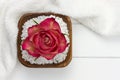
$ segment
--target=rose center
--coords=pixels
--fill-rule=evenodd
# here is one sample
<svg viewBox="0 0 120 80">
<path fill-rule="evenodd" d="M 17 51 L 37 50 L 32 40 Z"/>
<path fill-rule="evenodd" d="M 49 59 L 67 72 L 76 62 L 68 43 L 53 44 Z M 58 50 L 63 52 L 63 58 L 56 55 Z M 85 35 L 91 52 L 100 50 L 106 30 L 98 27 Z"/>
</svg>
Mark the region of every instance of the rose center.
<svg viewBox="0 0 120 80">
<path fill-rule="evenodd" d="M 44 43 L 47 44 L 51 43 L 50 42 L 50 38 L 46 36 L 44 39 Z"/>
</svg>

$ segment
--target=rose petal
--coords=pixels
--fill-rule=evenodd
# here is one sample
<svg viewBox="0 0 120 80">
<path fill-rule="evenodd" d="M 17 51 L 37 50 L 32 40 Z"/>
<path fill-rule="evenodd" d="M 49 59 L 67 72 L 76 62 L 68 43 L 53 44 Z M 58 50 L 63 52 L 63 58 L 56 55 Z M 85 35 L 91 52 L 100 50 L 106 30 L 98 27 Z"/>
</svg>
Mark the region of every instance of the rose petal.
<svg viewBox="0 0 120 80">
<path fill-rule="evenodd" d="M 35 46 L 35 47 L 39 49 L 39 38 L 40 40 L 39 34 L 34 35 L 32 38 L 34 39 L 32 41 Z"/>
<path fill-rule="evenodd" d="M 59 47 L 59 52 L 61 53 L 65 50 L 68 45 L 66 40 L 63 34 L 61 34 L 60 41 L 61 39 L 58 49 Z"/>
<path fill-rule="evenodd" d="M 57 50 L 56 46 L 52 47 L 49 47 L 49 49 L 45 49 L 47 50 L 41 48 L 40 46 L 40 51 L 39 49 L 41 56 L 43 54 L 47 55 L 48 54 L 54 54 L 54 55 L 58 54 L 58 48 Z"/>
<path fill-rule="evenodd" d="M 39 27 L 44 29 L 45 30 L 51 30 L 51 29 L 60 31 L 61 32 L 60 26 L 59 25 L 55 20 L 54 18 L 48 18 L 46 19 L 39 24 Z"/>
<path fill-rule="evenodd" d="M 32 43 L 30 42 L 28 37 L 23 41 L 22 45 L 22 49 L 25 50 L 31 55 L 35 57 L 39 57 L 41 55 L 39 54 L 38 53 L 38 52 L 34 47 Z"/>
<path fill-rule="evenodd" d="M 55 55 L 50 54 L 46 54 L 44 55 L 40 55 L 46 58 L 48 60 L 49 60 L 53 59 Z"/>
<path fill-rule="evenodd" d="M 56 39 L 57 38 L 56 42 L 57 40 L 58 42 L 58 52 L 61 53 L 65 50 L 67 46 L 67 42 L 65 36 L 63 34 L 56 30 L 52 30 L 49 32 L 53 32 L 50 34 Z"/>
<path fill-rule="evenodd" d="M 38 25 L 33 25 L 33 26 L 28 28 L 28 36 L 30 36 L 36 33 L 37 32 L 39 32 L 41 30 L 39 26 L 38 28 Z"/>
<path fill-rule="evenodd" d="M 37 50 L 33 51 L 27 50 L 29 54 L 33 56 L 34 57 L 39 57 L 40 55 Z M 37 55 L 37 53 L 38 53 L 38 54 Z"/>
</svg>

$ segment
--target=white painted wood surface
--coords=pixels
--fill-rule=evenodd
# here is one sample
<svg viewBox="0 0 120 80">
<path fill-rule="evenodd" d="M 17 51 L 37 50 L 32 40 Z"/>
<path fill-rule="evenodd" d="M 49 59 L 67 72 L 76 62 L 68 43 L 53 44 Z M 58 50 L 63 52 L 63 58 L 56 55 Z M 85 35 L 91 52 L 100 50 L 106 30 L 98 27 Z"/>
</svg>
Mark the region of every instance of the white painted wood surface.
<svg viewBox="0 0 120 80">
<path fill-rule="evenodd" d="M 120 80 L 120 59 L 117 58 L 115 59 L 96 58 L 73 58 L 73 59 L 70 65 L 65 68 L 51 68 L 45 69 L 47 68 L 41 68 L 35 69 L 27 68 L 20 64 L 18 64 L 14 71 L 12 75 L 9 76 L 7 80 Z"/>
<path fill-rule="evenodd" d="M 73 26 L 73 57 L 72 61 L 69 66 L 68 66 L 64 68 L 40 68 L 34 69 L 25 67 L 18 62 L 18 63 L 15 69 L 11 75 L 6 79 L 9 80 L 120 80 L 120 43 L 120 39 L 109 39 L 103 38 L 97 35 L 90 31 L 86 28 L 80 25 L 77 25 L 77 24 Z"/>
</svg>

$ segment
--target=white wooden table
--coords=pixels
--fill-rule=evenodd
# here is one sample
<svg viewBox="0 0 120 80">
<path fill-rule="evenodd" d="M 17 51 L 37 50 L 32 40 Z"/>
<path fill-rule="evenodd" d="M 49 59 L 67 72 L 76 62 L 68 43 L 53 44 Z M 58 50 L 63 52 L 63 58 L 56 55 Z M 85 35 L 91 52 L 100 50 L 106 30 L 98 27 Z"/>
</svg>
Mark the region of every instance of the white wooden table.
<svg viewBox="0 0 120 80">
<path fill-rule="evenodd" d="M 8 80 L 120 80 L 120 43 L 120 38 L 118 39 L 109 39 L 103 38 L 90 31 L 86 28 L 80 25 L 77 24 L 73 26 L 73 57 L 72 61 L 69 66 L 68 66 L 64 68 L 33 68 L 29 68 L 25 67 L 18 62 L 16 67 L 12 74 L 8 77 Z"/>
</svg>

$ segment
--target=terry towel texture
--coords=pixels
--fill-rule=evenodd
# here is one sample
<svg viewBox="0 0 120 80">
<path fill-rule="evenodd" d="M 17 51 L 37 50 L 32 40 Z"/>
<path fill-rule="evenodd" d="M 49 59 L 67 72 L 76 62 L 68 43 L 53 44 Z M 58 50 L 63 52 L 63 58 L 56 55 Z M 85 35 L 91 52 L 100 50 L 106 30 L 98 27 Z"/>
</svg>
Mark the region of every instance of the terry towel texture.
<svg viewBox="0 0 120 80">
<path fill-rule="evenodd" d="M 26 13 L 43 12 L 53 12 L 62 14 L 70 16 L 73 22 L 73 29 L 74 27 L 74 21 L 78 22 L 78 23 L 82 24 L 88 28 L 92 31 L 99 34 L 103 36 L 119 36 L 120 34 L 120 26 L 116 26 L 116 19 L 117 17 L 114 10 L 114 8 L 109 2 L 111 1 L 103 0 L 0 0 L 0 76 L 3 77 L 7 76 L 14 68 L 17 60 L 16 54 L 17 56 L 16 43 L 17 34 L 18 30 L 17 27 L 18 21 L 22 15 Z"/>
</svg>

